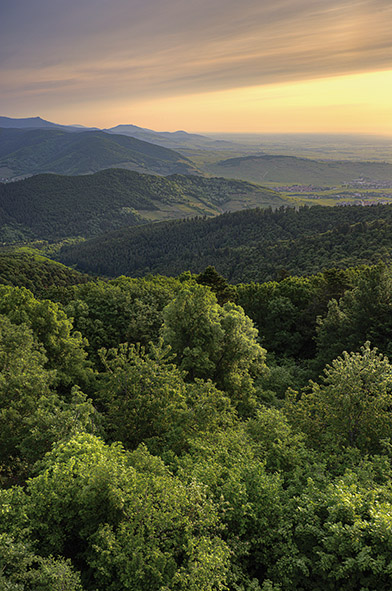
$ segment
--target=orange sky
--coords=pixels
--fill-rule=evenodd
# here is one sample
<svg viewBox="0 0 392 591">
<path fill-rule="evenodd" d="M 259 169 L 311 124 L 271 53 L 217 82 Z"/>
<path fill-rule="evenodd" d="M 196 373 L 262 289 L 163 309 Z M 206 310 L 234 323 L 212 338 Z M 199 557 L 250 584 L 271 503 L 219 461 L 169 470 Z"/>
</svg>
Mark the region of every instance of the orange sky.
<svg viewBox="0 0 392 591">
<path fill-rule="evenodd" d="M 71 124 L 80 119 L 84 124 L 111 127 L 120 121 L 158 130 L 185 129 L 192 132 L 277 133 L 336 133 L 368 133 L 392 136 L 392 70 L 378 72 L 350 75 L 290 83 L 274 84 L 159 98 L 133 101 L 123 100 L 112 102 L 80 105 L 70 108 L 66 118 L 62 117 L 60 123 Z M 58 120 L 61 113 L 56 109 L 49 111 L 50 118 Z"/>
<path fill-rule="evenodd" d="M 159 130 L 181 129 L 203 132 L 348 132 L 392 134 L 392 1 L 384 0 L 242 0 L 117 0 L 34 0 L 3 0 L 0 27 L 0 115 L 15 117 L 38 116 L 64 124 L 79 123 L 104 127 L 128 123 Z"/>
</svg>

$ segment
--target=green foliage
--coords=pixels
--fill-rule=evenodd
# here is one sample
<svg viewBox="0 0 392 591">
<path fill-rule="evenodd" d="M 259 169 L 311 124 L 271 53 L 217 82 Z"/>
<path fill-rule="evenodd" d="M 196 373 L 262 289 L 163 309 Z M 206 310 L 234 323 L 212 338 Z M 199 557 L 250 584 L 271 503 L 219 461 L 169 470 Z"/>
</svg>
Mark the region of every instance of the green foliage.
<svg viewBox="0 0 392 591">
<path fill-rule="evenodd" d="M 79 574 L 73 568 L 71 562 L 61 557 L 56 557 L 51 556 L 43 557 L 37 553 L 30 535 L 30 521 L 26 511 L 28 499 L 22 488 L 16 486 L 6 489 L 0 489 L 0 588 L 9 591 L 82 591 Z"/>
<path fill-rule="evenodd" d="M 390 565 L 391 527 L 390 519 L 391 499 L 389 487 L 371 487 L 361 484 L 353 473 L 348 472 L 344 477 L 329 483 L 318 483 L 310 479 L 301 496 L 294 499 L 292 504 L 294 553 L 285 555 L 277 564 L 275 573 L 279 573 L 278 579 L 283 580 L 282 572 L 286 573 L 287 583 L 283 585 L 283 589 L 310 591 L 332 591 L 336 589 L 347 591 L 375 589 L 386 590 L 390 588 L 392 581 Z"/>
<path fill-rule="evenodd" d="M 219 351 L 224 335 L 220 320 L 220 307 L 217 303 L 215 295 L 208 289 L 202 286 L 190 286 L 183 289 L 174 300 L 164 309 L 164 324 L 162 332 L 165 343 L 169 344 L 173 352 L 176 356 L 176 360 L 180 368 L 188 372 L 191 379 L 196 377 L 203 378 L 210 378 L 214 374 L 215 366 L 215 358 L 219 355 Z"/>
<path fill-rule="evenodd" d="M 34 554 L 30 544 L 22 541 L 16 541 L 4 534 L 0 534 L 0 585 L 2 590 L 7 591 L 83 591 L 79 575 L 73 568 L 69 560 L 51 557 L 43 558 Z"/>
<path fill-rule="evenodd" d="M 55 277 L 49 293 L 59 302 L 38 300 L 25 288 L 0 286 L 0 462 L 2 466 L 0 496 L 0 588 L 10 591 L 324 591 L 391 589 L 391 549 L 392 365 L 368 343 L 358 352 L 345 352 L 324 369 L 324 377 L 310 383 L 298 396 L 291 390 L 282 402 L 288 386 L 299 388 L 334 351 L 357 350 L 364 337 L 373 340 L 385 354 L 390 348 L 391 271 L 381 265 L 344 271 L 333 269 L 308 278 L 286 277 L 280 281 L 231 287 L 212 267 L 197 277 L 186 271 L 179 279 L 149 276 L 143 279 L 120 278 L 73 285 Z M 283 230 L 291 231 L 301 218 L 297 212 L 285 212 Z M 93 381 L 84 355 L 85 336 L 96 368 Z M 78 386 L 84 379 L 100 413 Z M 259 344 L 257 325 L 263 343 L 270 351 L 266 370 L 266 352 Z M 223 300 L 234 291 L 241 305 Z M 318 315 L 317 358 L 313 343 Z"/>
<path fill-rule="evenodd" d="M 348 354 L 346 351 L 324 370 L 324 376 L 321 384 L 311 383 L 309 391 L 305 391 L 299 401 L 289 400 L 287 408 L 292 421 L 306 432 L 314 443 L 332 446 L 356 446 L 363 452 L 373 453 L 381 450 L 380 440 L 392 437 L 392 427 L 390 417 L 390 411 L 392 404 L 392 367 L 387 358 L 377 353 L 377 349 L 370 349 L 369 343 L 365 343 L 360 352 Z"/>
<path fill-rule="evenodd" d="M 174 437 L 176 429 L 180 430 L 187 413 L 185 384 L 178 369 L 161 358 L 156 360 L 138 351 L 135 347 L 123 345 L 119 349 L 101 350 L 101 359 L 106 371 L 102 378 L 100 400 L 106 411 L 108 433 L 114 441 L 119 440 L 132 449 L 144 441 L 158 451 L 162 446 L 161 439 Z"/>
<path fill-rule="evenodd" d="M 242 284 L 237 287 L 238 302 L 255 323 L 262 337 L 262 342 L 266 349 L 279 357 L 309 358 L 314 356 L 315 352 L 314 340 L 316 332 L 316 320 L 317 316 L 326 314 L 329 299 L 342 296 L 347 289 L 352 286 L 357 271 L 353 269 L 345 270 L 331 269 L 310 277 L 288 277 L 279 282 Z"/>
<path fill-rule="evenodd" d="M 37 255 L 34 251 L 31 252 L 23 250 L 18 252 L 10 251 L 0 252 L 0 282 L 3 284 L 27 288 L 37 297 L 46 297 L 53 285 L 60 287 L 86 282 L 88 277 L 42 256 Z"/>
<path fill-rule="evenodd" d="M 105 372 L 101 374 L 101 384 L 98 398 L 104 414 L 107 432 L 112 440 L 119 440 L 128 448 L 132 449 L 142 442 L 153 452 L 165 455 L 169 452 L 179 454 L 187 450 L 190 440 L 196 436 L 231 426 L 235 420 L 235 415 L 229 399 L 211 383 L 198 380 L 189 384 L 184 381 L 184 375 L 172 362 L 172 357 L 160 345 L 152 347 L 149 355 L 143 350 L 124 344 L 118 349 L 104 350 L 100 352 Z"/>
<path fill-rule="evenodd" d="M 5 466 L 11 466 L 17 454 L 18 446 L 26 431 L 26 423 L 33 412 L 40 397 L 48 394 L 50 385 L 54 380 L 54 372 L 44 369 L 47 360 L 42 350 L 36 343 L 32 332 L 25 324 L 15 325 L 5 316 L 0 316 L 0 462 Z"/>
<path fill-rule="evenodd" d="M 302 207 L 297 211 L 293 208 L 244 210 L 207 219 L 196 218 L 188 220 L 166 222 L 124 229 L 74 246 L 64 247 L 59 254 L 59 259 L 66 264 L 76 265 L 83 270 L 113 276 L 121 274 L 141 276 L 151 273 L 161 273 L 167 275 L 178 275 L 187 270 L 198 274 L 211 265 L 232 283 L 277 280 L 288 274 L 303 275 L 318 273 L 324 268 L 338 267 L 343 268 L 365 264 L 374 264 L 381 260 L 389 262 L 392 246 L 391 239 L 392 205 L 379 205 L 374 207 Z"/>
<path fill-rule="evenodd" d="M 72 330 L 72 322 L 66 315 L 59 305 L 49 300 L 37 300 L 26 288 L 14 288 L 7 286 L 0 286 L 0 314 L 6 315 L 13 324 L 26 324 L 32 331 L 37 341 L 43 345 L 45 354 L 47 358 L 46 368 L 56 370 L 56 380 L 58 387 L 67 389 L 75 383 L 85 384 L 89 377 L 89 370 L 86 360 L 86 354 L 84 350 L 85 341 L 79 332 Z"/>
<path fill-rule="evenodd" d="M 97 362 L 99 349 L 116 347 L 120 344 L 126 342 L 135 344 L 140 342 L 144 347 L 151 341 L 156 341 L 163 321 L 162 310 L 170 302 L 181 287 L 181 283 L 174 279 L 156 276 L 142 279 L 134 279 L 122 277 L 106 282 L 100 280 L 66 290 L 57 290 L 57 296 L 64 305 L 68 316 L 73 318 L 75 328 L 83 334 L 88 340 L 87 349 L 92 360 Z"/>
<path fill-rule="evenodd" d="M 237 421 L 237 416 L 232 405 L 229 397 L 224 393 L 216 388 L 211 381 L 196 380 L 190 383 L 186 383 L 186 388 L 188 412 L 184 426 L 188 439 L 200 436 L 203 434 L 214 433 L 232 427 Z"/>
<path fill-rule="evenodd" d="M 144 224 L 148 222 L 198 215 L 216 215 L 240 195 L 246 204 L 250 200 L 252 204 L 262 206 L 265 202 L 280 205 L 285 202 L 276 192 L 241 181 L 177 175 L 168 177 L 157 175 L 150 175 L 105 167 L 108 169 L 92 174 L 83 174 L 79 176 L 63 176 L 51 174 L 40 174 L 21 181 L 0 185 L 0 239 L 7 244 L 33 239 L 56 240 L 72 237 L 92 237 L 121 228 Z M 175 169 L 177 163 L 168 163 L 169 171 Z"/>
<path fill-rule="evenodd" d="M 392 277 L 391 270 L 382 264 L 373 267 L 365 268 L 359 276 L 355 286 L 352 290 L 348 290 L 339 301 L 334 299 L 330 301 L 326 317 L 319 320 L 317 331 L 317 339 L 318 351 L 317 361 L 320 366 L 329 362 L 344 350 L 357 350 L 363 342 L 369 340 L 373 346 L 377 346 L 384 354 L 392 354 L 390 335 L 392 328 Z"/>
<path fill-rule="evenodd" d="M 207 285 L 215 293 L 219 306 L 229 301 L 237 302 L 237 293 L 235 288 L 228 283 L 226 279 L 217 272 L 213 266 L 208 266 L 205 270 L 196 277 L 196 282 L 203 285 Z"/>
<path fill-rule="evenodd" d="M 55 394 L 46 395 L 39 398 L 33 411 L 25 419 L 24 433 L 18 441 L 17 447 L 22 457 L 31 466 L 41 458 L 51 449 L 52 445 L 61 441 L 67 441 L 77 434 L 86 432 L 101 435 L 103 431 L 103 419 L 93 405 L 91 400 L 75 385 L 71 392 L 70 400 L 66 401 Z"/>
<path fill-rule="evenodd" d="M 284 524 L 284 501 L 283 480 L 278 473 L 267 473 L 264 464 L 256 454 L 251 439 L 242 428 L 235 428 L 195 440 L 190 455 L 182 460 L 180 473 L 186 481 L 194 479 L 206 485 L 219 510 L 221 518 L 225 526 L 224 536 L 232 551 L 232 578 L 233 588 L 258 589 L 251 584 L 252 578 L 262 582 L 279 553 L 280 538 Z"/>
<path fill-rule="evenodd" d="M 286 417 L 283 412 L 273 408 L 260 408 L 255 417 L 249 420 L 246 426 L 246 432 L 251 438 L 256 456 L 265 461 L 266 468 L 271 471 L 282 471 L 285 478 L 291 470 L 292 471 L 302 464 L 309 460 L 309 456 L 307 456 L 302 435 L 294 432 Z"/>
<path fill-rule="evenodd" d="M 267 355 L 267 364 L 268 370 L 261 376 L 255 380 L 255 384 L 257 400 L 262 404 L 270 407 L 281 408 L 284 403 L 286 393 L 289 388 L 297 389 L 307 385 L 309 378 L 309 370 L 306 363 L 299 359 L 289 358 L 276 359 L 274 355 Z"/>
<path fill-rule="evenodd" d="M 210 379 L 221 389 L 229 394 L 240 413 L 249 413 L 254 405 L 253 375 L 261 374 L 265 367 L 265 352 L 257 342 L 257 332 L 252 322 L 244 313 L 242 308 L 230 302 L 219 307 L 215 295 L 207 288 L 200 285 L 191 285 L 182 290 L 174 300 L 164 309 L 164 322 L 162 330 L 163 339 L 172 349 L 179 367 L 186 372 L 190 380 L 197 378 Z"/>
<path fill-rule="evenodd" d="M 92 404 L 76 386 L 72 389 L 70 401 L 65 401 L 50 390 L 55 382 L 55 370 L 49 370 L 45 368 L 47 360 L 42 347 L 38 345 L 31 330 L 24 324 L 14 326 L 6 316 L 0 316 L 0 462 L 4 476 L 10 478 L 23 476 L 24 472 L 48 451 L 53 443 L 72 437 L 76 432 L 87 431 L 94 432 L 99 429 L 100 419 Z"/>
<path fill-rule="evenodd" d="M 41 551 L 61 553 L 81 564 L 84 571 L 88 566 L 89 578 L 84 582 L 88 589 L 106 589 L 112 591 L 140 591 L 170 589 L 202 589 L 206 591 L 224 589 L 229 556 L 226 544 L 217 537 L 218 518 L 214 507 L 206 498 L 202 487 L 195 483 L 186 485 L 169 473 L 163 464 L 143 450 L 138 450 L 134 456 L 128 456 L 119 445 L 108 447 L 92 436 L 83 435 L 56 447 L 42 464 L 41 473 L 28 483 L 29 503 L 28 509 L 32 529 Z"/>
</svg>

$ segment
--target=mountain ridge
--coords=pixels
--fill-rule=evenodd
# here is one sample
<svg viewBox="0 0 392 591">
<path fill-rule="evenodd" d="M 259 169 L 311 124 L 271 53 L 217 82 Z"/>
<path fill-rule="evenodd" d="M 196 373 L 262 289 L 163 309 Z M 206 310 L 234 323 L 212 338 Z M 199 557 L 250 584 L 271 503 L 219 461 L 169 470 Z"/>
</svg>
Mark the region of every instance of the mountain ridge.
<svg viewBox="0 0 392 591">
<path fill-rule="evenodd" d="M 9 171 L 7 176 L 14 177 L 48 172 L 62 174 L 86 174 L 96 172 L 105 168 L 118 167 L 149 173 L 162 174 L 185 173 L 194 174 L 199 172 L 189 159 L 173 150 L 130 137 L 106 133 L 98 130 L 80 130 L 70 133 L 61 129 L 27 129 L 1 128 L 0 133 L 0 170 Z"/>
<path fill-rule="evenodd" d="M 0 128 L 27 129 L 60 129 L 66 131 L 80 131 L 81 129 L 86 130 L 95 130 L 99 128 L 93 127 L 94 128 L 78 125 L 64 125 L 55 123 L 41 118 L 40 116 L 24 118 L 13 118 L 2 116 L 0 116 Z"/>
</svg>

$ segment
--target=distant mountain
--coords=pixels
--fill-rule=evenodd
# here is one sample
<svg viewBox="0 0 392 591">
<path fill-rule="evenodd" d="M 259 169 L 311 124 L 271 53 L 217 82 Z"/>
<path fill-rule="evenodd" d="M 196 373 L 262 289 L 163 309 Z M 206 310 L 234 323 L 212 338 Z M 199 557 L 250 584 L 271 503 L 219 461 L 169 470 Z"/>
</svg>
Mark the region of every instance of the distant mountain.
<svg viewBox="0 0 392 591">
<path fill-rule="evenodd" d="M 11 118 L 2 116 L 0 119 L 0 128 L 9 129 L 54 129 L 71 132 L 90 131 L 103 131 L 107 133 L 123 135 L 158 145 L 164 147 L 176 149 L 182 148 L 207 149 L 223 149 L 235 146 L 232 142 L 224 140 L 214 139 L 201 135 L 188 133 L 182 130 L 173 132 L 158 132 L 146 128 L 142 128 L 132 124 L 120 125 L 107 129 L 102 130 L 96 127 L 87 127 L 78 124 L 72 125 L 62 125 L 45 120 L 40 117 L 18 118 Z"/>
<path fill-rule="evenodd" d="M 117 167 L 144 172 L 166 175 L 175 173 L 194 174 L 198 172 L 194 165 L 185 157 L 172 150 L 129 137 L 105 133 L 101 131 L 76 131 L 72 133 L 58 129 L 43 129 L 0 129 L 0 176 L 11 178 L 31 174 L 46 172 L 74 175 L 92 173 L 106 168 Z"/>
<path fill-rule="evenodd" d="M 123 275 L 138 276 L 149 274 L 177 275 L 188 270 L 197 274 L 211 264 L 233 283 L 242 282 L 277 280 L 281 273 L 304 274 L 317 273 L 324 268 L 343 267 L 374 263 L 381 259 L 390 261 L 392 257 L 392 204 L 372 207 L 321 207 L 287 208 L 275 210 L 250 210 L 221 215 L 211 219 L 180 220 L 123 229 L 76 245 L 66 246 L 61 250 L 59 260 L 68 265 L 76 265 L 81 270 L 111 276 Z"/>
<path fill-rule="evenodd" d="M 392 164 L 383 162 L 361 162 L 338 160 L 318 160 L 280 155 L 253 154 L 248 156 L 225 159 L 206 167 L 206 171 L 212 174 L 229 178 L 240 178 L 254 183 L 300 184 L 304 185 L 311 184 L 318 186 L 340 185 L 360 177 L 383 181 L 392 179 Z"/>
<path fill-rule="evenodd" d="M 231 181 L 223 179 L 206 179 L 202 177 L 175 175 L 166 178 L 118 169 L 109 169 L 91 175 L 75 176 L 65 176 L 46 174 L 34 176 L 22 181 L 0 184 L 0 241 L 4 243 L 33 239 L 57 240 L 73 236 L 89 237 L 122 227 L 141 224 L 154 220 L 181 218 L 198 215 L 211 216 L 225 211 L 257 206 L 279 207 L 285 202 L 276 192 L 241 181 Z"/>
<path fill-rule="evenodd" d="M 228 141 L 214 139 L 198 134 L 191 134 L 181 130 L 173 132 L 157 132 L 149 129 L 143 128 L 130 124 L 118 125 L 105 131 L 112 133 L 125 135 L 166 147 L 177 149 L 183 148 L 196 149 L 209 149 L 213 150 L 218 149 L 231 148 L 235 145 Z"/>
<path fill-rule="evenodd" d="M 89 128 L 84 126 L 76 125 L 75 126 L 63 125 L 58 124 L 45 120 L 40 117 L 20 118 L 12 118 L 0 116 L 0 128 L 4 128 L 23 129 L 60 129 L 66 131 L 80 131 L 81 128 L 86 131 L 89 130 L 96 130 L 98 128 Z"/>
</svg>

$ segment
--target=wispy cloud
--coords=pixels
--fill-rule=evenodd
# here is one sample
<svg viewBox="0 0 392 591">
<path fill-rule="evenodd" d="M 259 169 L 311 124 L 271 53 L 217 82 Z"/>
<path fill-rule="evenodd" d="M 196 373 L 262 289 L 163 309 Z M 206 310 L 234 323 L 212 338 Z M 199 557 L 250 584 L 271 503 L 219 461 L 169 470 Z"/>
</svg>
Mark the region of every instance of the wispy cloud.
<svg viewBox="0 0 392 591">
<path fill-rule="evenodd" d="M 392 2 L 386 0 L 242 0 L 122 0 L 3 0 L 0 36 L 0 76 L 5 106 L 8 101 L 22 101 L 38 95 L 47 100 L 78 96 L 82 101 L 99 96 L 103 99 L 133 97 L 165 96 L 300 80 L 392 68 Z"/>
</svg>

